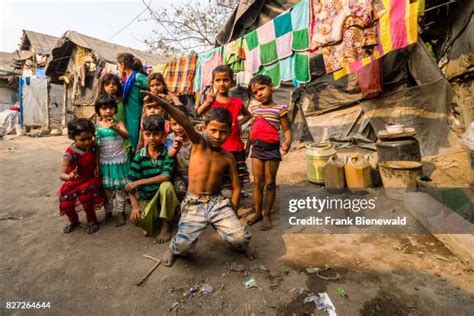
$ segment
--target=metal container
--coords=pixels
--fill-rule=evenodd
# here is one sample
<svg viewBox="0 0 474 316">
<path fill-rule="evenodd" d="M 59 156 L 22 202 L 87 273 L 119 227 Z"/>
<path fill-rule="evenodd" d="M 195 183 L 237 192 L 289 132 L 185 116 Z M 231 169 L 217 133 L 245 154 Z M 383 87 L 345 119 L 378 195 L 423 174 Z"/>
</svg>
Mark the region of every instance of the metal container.
<svg viewBox="0 0 474 316">
<path fill-rule="evenodd" d="M 389 140 L 382 140 L 377 142 L 376 144 L 379 162 L 390 161 L 414 161 L 421 162 L 421 156 L 420 147 L 418 141 L 413 137 L 406 137 L 404 138 Z"/>
<path fill-rule="evenodd" d="M 393 188 L 402 189 L 417 188 L 417 177 L 422 175 L 422 165 L 420 162 L 410 161 L 386 161 L 378 164 L 384 188 L 389 189 Z"/>
<path fill-rule="evenodd" d="M 306 146 L 307 149 L 305 153 L 307 169 L 307 177 L 308 181 L 318 184 L 324 184 L 325 179 L 324 174 L 326 165 L 329 159 L 336 154 L 336 151 L 332 148 L 330 144 L 326 143 L 314 143 Z"/>
</svg>

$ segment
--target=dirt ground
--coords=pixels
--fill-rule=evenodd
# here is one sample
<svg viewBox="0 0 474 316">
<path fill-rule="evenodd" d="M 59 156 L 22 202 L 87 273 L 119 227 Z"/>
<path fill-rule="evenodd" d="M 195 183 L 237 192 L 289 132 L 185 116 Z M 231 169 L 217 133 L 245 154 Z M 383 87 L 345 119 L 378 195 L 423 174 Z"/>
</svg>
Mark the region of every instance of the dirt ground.
<svg viewBox="0 0 474 316">
<path fill-rule="evenodd" d="M 185 259 L 179 259 L 172 268 L 159 267 L 141 287 L 134 285 L 155 263 L 142 256 L 146 254 L 158 258 L 166 251 L 167 245 L 155 245 L 152 238 L 144 238 L 139 229 L 129 224 L 116 229 L 112 224 L 104 225 L 95 235 L 87 235 L 84 228 L 67 235 L 62 233 L 66 218 L 59 216 L 57 193 L 60 185 L 58 174 L 62 154 L 69 143 L 65 137 L 35 138 L 10 136 L 0 141 L 0 238 L 0 314 L 20 313 L 25 311 L 5 311 L 5 301 L 49 301 L 52 307 L 43 314 L 175 314 L 264 315 L 327 315 L 325 311 L 316 311 L 314 303 L 304 303 L 304 299 L 312 293 L 327 292 L 340 315 L 471 315 L 474 308 L 474 274 L 430 234 L 409 235 L 379 234 L 319 234 L 297 233 L 283 230 L 278 213 L 275 214 L 275 228 L 269 232 L 262 232 L 257 227 L 250 227 L 252 241 L 259 251 L 259 258 L 255 261 L 249 261 L 234 251 L 209 227 L 199 242 L 195 254 Z M 280 190 L 290 190 L 296 184 L 306 183 L 303 150 L 288 154 L 281 166 L 279 180 Z M 307 273 L 306 268 L 330 266 L 321 279 L 314 273 Z M 248 276 L 255 278 L 258 287 L 246 289 L 242 282 Z M 207 282 L 214 288 L 211 294 L 203 293 L 198 289 Z M 341 298 L 337 292 L 341 288 L 349 297 Z M 314 185 L 306 184 L 303 190 L 314 191 Z M 389 205 L 396 211 L 398 206 L 393 202 Z M 338 280 L 324 280 L 337 275 Z"/>
</svg>

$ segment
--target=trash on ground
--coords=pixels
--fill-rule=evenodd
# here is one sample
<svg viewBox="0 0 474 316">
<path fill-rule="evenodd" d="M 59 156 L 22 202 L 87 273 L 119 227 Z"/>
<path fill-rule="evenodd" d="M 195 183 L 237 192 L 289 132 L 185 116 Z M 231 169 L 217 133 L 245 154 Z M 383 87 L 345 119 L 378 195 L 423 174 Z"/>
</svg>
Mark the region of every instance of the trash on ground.
<svg viewBox="0 0 474 316">
<path fill-rule="evenodd" d="M 6 216 L 4 217 L 0 217 L 0 221 L 5 220 L 22 220 L 23 218 L 22 216 L 18 217 L 12 216 Z"/>
<path fill-rule="evenodd" d="M 304 300 L 304 304 L 310 303 L 311 302 L 315 302 L 316 299 L 318 299 L 318 296 L 312 295 L 307 297 Z"/>
<path fill-rule="evenodd" d="M 171 308 L 170 307 L 170 311 L 173 310 L 177 310 L 177 309 L 179 306 L 180 305 L 179 302 L 174 302 Z"/>
<path fill-rule="evenodd" d="M 202 285 L 201 284 L 200 292 L 205 295 L 211 294 L 213 292 L 213 288 L 210 284 L 206 283 Z"/>
<path fill-rule="evenodd" d="M 257 282 L 255 278 L 251 277 L 248 277 L 243 280 L 243 284 L 247 289 L 255 287 L 256 289 L 257 285 Z"/>
<path fill-rule="evenodd" d="M 340 297 L 344 299 L 347 299 L 348 297 L 347 293 L 342 289 L 341 288 L 337 288 L 336 291 L 339 296 Z"/>
<path fill-rule="evenodd" d="M 311 274 L 314 273 L 319 272 L 321 269 L 317 267 L 309 267 L 311 268 L 307 268 L 306 271 L 307 272 Z"/>
<path fill-rule="evenodd" d="M 450 262 L 450 260 L 444 257 L 439 255 L 435 255 L 434 257 L 435 259 L 444 260 L 442 261 Z"/>
<path fill-rule="evenodd" d="M 237 272 L 242 273 L 246 271 L 246 269 L 245 265 L 241 264 L 233 263 L 229 266 L 229 271 L 233 271 Z"/>
<path fill-rule="evenodd" d="M 334 275 L 331 276 L 327 275 L 323 275 L 320 273 L 325 272 L 330 270 L 334 270 L 329 266 L 325 266 L 324 268 L 317 272 L 316 271 L 316 276 L 324 280 L 337 280 L 341 278 L 341 275 L 334 271 Z"/>
<path fill-rule="evenodd" d="M 326 292 L 322 293 L 318 293 L 318 295 L 313 294 L 304 299 L 304 303 L 314 302 L 316 306 L 317 310 L 321 311 L 322 310 L 326 310 L 329 314 L 331 316 L 337 316 L 336 311 L 336 309 L 334 305 Z"/>
<path fill-rule="evenodd" d="M 259 264 L 259 268 L 261 271 L 268 272 L 269 271 L 267 267 L 265 265 L 261 264 L 260 266 Z"/>
</svg>

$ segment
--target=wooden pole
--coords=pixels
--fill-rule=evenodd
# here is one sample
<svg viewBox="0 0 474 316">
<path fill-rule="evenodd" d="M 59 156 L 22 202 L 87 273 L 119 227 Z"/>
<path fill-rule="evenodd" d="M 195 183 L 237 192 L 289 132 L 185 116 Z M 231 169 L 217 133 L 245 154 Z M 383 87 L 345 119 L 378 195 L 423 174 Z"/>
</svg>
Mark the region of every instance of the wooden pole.
<svg viewBox="0 0 474 316">
<path fill-rule="evenodd" d="M 66 118 L 67 114 L 67 85 L 66 81 L 63 81 L 63 101 L 62 116 L 62 120 L 61 124 L 63 128 L 67 126 Z"/>
</svg>

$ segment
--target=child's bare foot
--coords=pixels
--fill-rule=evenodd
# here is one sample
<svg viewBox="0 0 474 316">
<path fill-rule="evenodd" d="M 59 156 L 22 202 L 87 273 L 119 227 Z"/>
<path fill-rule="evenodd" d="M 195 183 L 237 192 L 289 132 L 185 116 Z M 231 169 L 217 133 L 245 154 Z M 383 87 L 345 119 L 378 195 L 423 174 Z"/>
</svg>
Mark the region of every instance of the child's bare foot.
<svg viewBox="0 0 474 316">
<path fill-rule="evenodd" d="M 104 217 L 102 221 L 102 225 L 103 223 L 104 225 L 108 223 L 108 222 L 112 217 L 112 213 L 110 212 L 106 212 Z"/>
<path fill-rule="evenodd" d="M 251 226 L 258 222 L 262 220 L 263 216 L 262 217 L 262 213 L 256 212 L 258 213 L 254 213 L 256 214 L 250 218 L 247 222 L 248 225 Z"/>
<path fill-rule="evenodd" d="M 162 255 L 161 262 L 167 267 L 171 267 L 173 264 L 176 258 L 176 256 L 172 253 L 170 249 L 168 249 L 163 256 Z"/>
<path fill-rule="evenodd" d="M 265 231 L 272 229 L 272 224 L 270 215 L 264 215 L 263 218 L 262 223 L 260 229 L 260 230 Z"/>
<path fill-rule="evenodd" d="M 250 260 L 255 260 L 258 256 L 258 255 L 257 251 L 255 247 L 251 245 L 249 245 L 245 251 L 245 253 L 246 257 Z"/>
<path fill-rule="evenodd" d="M 126 224 L 125 214 L 124 212 L 120 212 L 118 215 L 117 220 L 115 224 L 115 228 L 116 227 L 122 226 Z"/>
<path fill-rule="evenodd" d="M 168 221 L 164 220 L 163 225 L 158 236 L 157 237 L 155 241 L 155 243 L 157 243 L 161 244 L 167 242 L 171 239 L 171 233 L 172 229 L 171 225 Z"/>
</svg>

